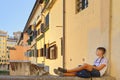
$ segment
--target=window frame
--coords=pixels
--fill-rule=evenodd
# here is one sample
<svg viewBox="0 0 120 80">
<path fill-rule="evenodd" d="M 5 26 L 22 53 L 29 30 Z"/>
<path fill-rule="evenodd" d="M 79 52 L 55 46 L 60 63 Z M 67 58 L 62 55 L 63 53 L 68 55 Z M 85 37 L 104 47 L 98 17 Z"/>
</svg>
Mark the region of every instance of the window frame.
<svg viewBox="0 0 120 80">
<path fill-rule="evenodd" d="M 88 2 L 89 4 L 88 0 L 76 0 L 76 13 L 78 13 L 87 8 L 88 6 Z"/>
<path fill-rule="evenodd" d="M 53 60 L 57 59 L 58 55 L 57 51 L 57 47 L 55 43 L 54 45 L 53 45 L 48 48 L 47 59 Z M 54 53 L 51 53 L 51 49 L 53 48 Z"/>
</svg>

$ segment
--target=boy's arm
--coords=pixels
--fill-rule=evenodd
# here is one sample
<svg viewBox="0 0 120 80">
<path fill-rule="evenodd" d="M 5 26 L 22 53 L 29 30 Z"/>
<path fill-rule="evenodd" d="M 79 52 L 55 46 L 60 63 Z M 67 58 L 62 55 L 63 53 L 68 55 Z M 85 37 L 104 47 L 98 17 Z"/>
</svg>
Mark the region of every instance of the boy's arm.
<svg viewBox="0 0 120 80">
<path fill-rule="evenodd" d="M 99 66 L 94 66 L 93 68 L 97 70 L 99 70 L 103 69 L 106 65 L 107 64 L 102 64 Z"/>
</svg>

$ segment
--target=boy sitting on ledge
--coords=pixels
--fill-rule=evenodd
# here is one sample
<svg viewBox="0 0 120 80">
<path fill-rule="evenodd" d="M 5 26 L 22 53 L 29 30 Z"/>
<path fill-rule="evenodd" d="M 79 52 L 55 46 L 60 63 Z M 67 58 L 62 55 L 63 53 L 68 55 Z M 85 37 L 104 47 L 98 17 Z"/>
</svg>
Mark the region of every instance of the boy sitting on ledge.
<svg viewBox="0 0 120 80">
<path fill-rule="evenodd" d="M 62 68 L 59 67 L 58 69 L 54 69 L 54 73 L 60 76 L 76 76 L 86 78 L 95 77 L 99 77 L 104 75 L 107 69 L 107 63 L 108 65 L 107 60 L 104 56 L 105 52 L 106 54 L 106 49 L 103 47 L 98 47 L 96 51 L 96 55 L 99 57 L 94 61 L 94 65 L 91 65 L 86 63 L 77 67 L 78 68 L 70 69 L 70 70 Z"/>
</svg>

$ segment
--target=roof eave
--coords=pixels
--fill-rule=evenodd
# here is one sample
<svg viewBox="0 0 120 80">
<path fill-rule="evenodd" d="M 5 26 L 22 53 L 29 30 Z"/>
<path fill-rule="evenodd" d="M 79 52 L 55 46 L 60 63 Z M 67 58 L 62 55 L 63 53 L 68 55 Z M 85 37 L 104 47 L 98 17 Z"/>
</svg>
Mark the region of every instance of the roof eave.
<svg viewBox="0 0 120 80">
<path fill-rule="evenodd" d="M 26 32 L 27 28 L 29 25 L 30 21 L 32 18 L 39 4 L 39 1 L 41 0 L 36 0 L 36 1 L 31 12 L 26 24 L 24 29 L 23 32 Z"/>
</svg>

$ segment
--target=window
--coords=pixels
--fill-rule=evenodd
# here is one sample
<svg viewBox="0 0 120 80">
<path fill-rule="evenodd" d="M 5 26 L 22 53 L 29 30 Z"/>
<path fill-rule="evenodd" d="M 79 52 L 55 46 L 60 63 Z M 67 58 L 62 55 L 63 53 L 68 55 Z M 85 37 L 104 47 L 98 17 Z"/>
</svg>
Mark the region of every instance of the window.
<svg viewBox="0 0 120 80">
<path fill-rule="evenodd" d="M 34 34 L 33 35 L 35 39 L 37 36 L 37 32 L 38 31 L 34 30 Z"/>
<path fill-rule="evenodd" d="M 41 27 L 41 33 L 44 33 L 44 24 L 42 22 Z"/>
<path fill-rule="evenodd" d="M 88 7 L 88 0 L 76 0 L 76 13 L 77 13 L 83 10 Z"/>
<path fill-rule="evenodd" d="M 27 41 L 28 45 L 31 45 L 31 42 L 29 38 Z"/>
<path fill-rule="evenodd" d="M 32 51 L 30 50 L 27 51 L 27 56 L 30 57 L 32 57 Z"/>
<path fill-rule="evenodd" d="M 29 52 L 28 50 L 29 57 L 33 57 L 34 55 L 34 50 L 30 50 Z"/>
<path fill-rule="evenodd" d="M 45 20 L 46 26 L 46 27 L 49 26 L 49 12 L 46 16 Z"/>
<path fill-rule="evenodd" d="M 49 28 L 49 13 L 48 13 L 45 18 L 45 23 L 42 23 L 41 26 L 41 33 L 42 33 L 46 32 Z"/>
<path fill-rule="evenodd" d="M 38 49 L 37 52 L 37 57 L 40 57 L 40 49 Z"/>
<path fill-rule="evenodd" d="M 29 38 L 32 43 L 33 40 L 33 36 L 30 36 Z"/>
<path fill-rule="evenodd" d="M 31 35 L 32 33 L 32 26 L 31 24 L 27 31 L 28 35 Z"/>
<path fill-rule="evenodd" d="M 44 0 L 40 0 L 39 3 L 42 4 Z"/>
<path fill-rule="evenodd" d="M 48 48 L 48 52 L 46 56 L 47 59 L 52 59 L 50 60 L 57 59 L 57 47 L 55 43 L 54 45 L 53 45 Z"/>
</svg>

